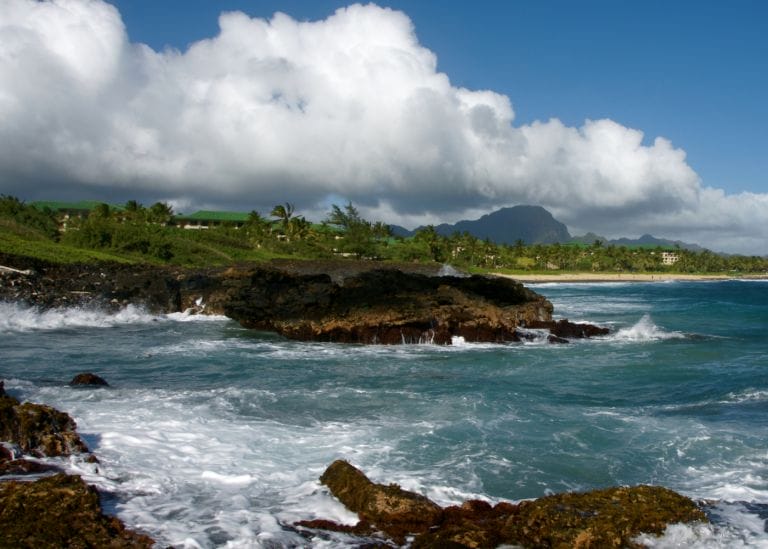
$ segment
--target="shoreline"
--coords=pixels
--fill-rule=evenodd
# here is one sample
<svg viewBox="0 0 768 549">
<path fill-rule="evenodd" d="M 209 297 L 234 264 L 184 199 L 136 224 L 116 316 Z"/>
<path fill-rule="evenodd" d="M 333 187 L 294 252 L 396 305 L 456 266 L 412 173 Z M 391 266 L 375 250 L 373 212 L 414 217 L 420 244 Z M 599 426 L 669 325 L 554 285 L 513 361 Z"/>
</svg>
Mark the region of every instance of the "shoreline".
<svg viewBox="0 0 768 549">
<path fill-rule="evenodd" d="M 547 283 L 558 282 L 569 283 L 628 282 L 657 282 L 680 281 L 712 281 L 735 280 L 768 280 L 768 274 L 764 275 L 739 276 L 720 274 L 705 275 L 695 274 L 663 273 L 574 273 L 548 274 L 526 274 L 516 275 L 500 273 L 491 273 L 492 275 L 530 283 Z"/>
</svg>

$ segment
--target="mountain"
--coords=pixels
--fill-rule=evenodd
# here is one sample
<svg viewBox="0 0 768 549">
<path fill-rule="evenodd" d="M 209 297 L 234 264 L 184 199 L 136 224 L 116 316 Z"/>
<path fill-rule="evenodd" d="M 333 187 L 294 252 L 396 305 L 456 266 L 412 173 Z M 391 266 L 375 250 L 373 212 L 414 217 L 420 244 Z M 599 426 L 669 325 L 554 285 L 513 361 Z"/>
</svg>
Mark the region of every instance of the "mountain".
<svg viewBox="0 0 768 549">
<path fill-rule="evenodd" d="M 706 249 L 696 244 L 659 238 L 646 233 L 637 239 L 622 238 L 611 240 L 591 232 L 581 236 L 572 237 L 565 225 L 554 218 L 550 212 L 540 206 L 521 205 L 503 208 L 472 221 L 465 220 L 452 224 L 443 224 L 435 226 L 436 233 L 445 236 L 449 236 L 456 232 L 463 233 L 465 231 L 479 239 L 488 239 L 498 244 L 514 245 L 520 239 L 527 245 L 578 242 L 588 245 L 600 240 L 604 245 L 624 246 L 632 247 L 637 246 L 671 248 L 677 247 L 696 252 Z M 412 236 L 422 227 L 412 231 L 396 225 L 390 225 L 395 236 L 407 237 Z"/>
<path fill-rule="evenodd" d="M 566 226 L 557 220 L 544 207 L 521 205 L 512 207 L 503 208 L 472 221 L 468 220 L 459 221 L 455 224 L 442 224 L 435 227 L 436 232 L 444 236 L 449 236 L 456 232 L 462 233 L 466 232 L 480 239 L 488 239 L 498 244 L 514 244 L 520 239 L 526 244 L 545 244 L 570 241 L 571 237 Z M 412 236 L 415 232 L 396 226 L 392 226 L 394 234 L 400 236 Z"/>
<path fill-rule="evenodd" d="M 637 246 L 671 248 L 677 247 L 694 252 L 700 252 L 706 249 L 696 244 L 687 243 L 682 241 L 659 238 L 653 236 L 649 234 L 645 234 L 636 239 L 624 238 L 609 240 L 594 233 L 587 233 L 586 235 L 573 237 L 572 241 L 579 242 L 586 244 L 591 244 L 598 240 L 607 245 L 632 247 Z"/>
</svg>

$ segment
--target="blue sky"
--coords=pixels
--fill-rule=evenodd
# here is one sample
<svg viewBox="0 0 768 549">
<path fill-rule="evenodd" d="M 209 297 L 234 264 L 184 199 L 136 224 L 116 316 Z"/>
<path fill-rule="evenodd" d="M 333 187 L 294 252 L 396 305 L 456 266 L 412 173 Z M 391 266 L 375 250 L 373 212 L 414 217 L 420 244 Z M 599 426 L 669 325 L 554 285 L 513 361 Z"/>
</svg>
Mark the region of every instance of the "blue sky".
<svg viewBox="0 0 768 549">
<path fill-rule="evenodd" d="M 768 3 L 760 0 L 712 1 L 531 0 L 470 2 L 458 0 L 426 1 L 377 1 L 378 5 L 404 11 L 413 21 L 420 42 L 437 54 L 439 70 L 446 73 L 455 85 L 475 89 L 490 89 L 510 96 L 519 124 L 556 117 L 571 127 L 579 125 L 586 119 L 609 118 L 645 133 L 646 140 L 662 135 L 687 152 L 688 162 L 706 184 L 732 191 L 768 192 Z M 220 11 L 241 10 L 253 17 L 269 18 L 279 10 L 299 20 L 321 20 L 351 2 L 319 0 L 111 0 L 121 10 L 130 38 L 158 49 L 168 46 L 183 50 L 192 42 L 217 34 Z"/>
<path fill-rule="evenodd" d="M 175 210 L 218 209 L 269 211 L 274 204 L 290 201 L 307 219 L 322 220 L 331 204 L 352 201 L 366 218 L 410 227 L 476 218 L 507 205 L 534 204 L 547 208 L 576 235 L 590 231 L 611 238 L 646 235 L 694 242 L 718 251 L 768 255 L 768 106 L 768 2 L 755 0 L 709 1 L 528 0 L 483 2 L 386 0 L 371 5 L 325 0 L 1 0 L 0 27 L 0 193 L 35 199 L 169 202 Z"/>
</svg>

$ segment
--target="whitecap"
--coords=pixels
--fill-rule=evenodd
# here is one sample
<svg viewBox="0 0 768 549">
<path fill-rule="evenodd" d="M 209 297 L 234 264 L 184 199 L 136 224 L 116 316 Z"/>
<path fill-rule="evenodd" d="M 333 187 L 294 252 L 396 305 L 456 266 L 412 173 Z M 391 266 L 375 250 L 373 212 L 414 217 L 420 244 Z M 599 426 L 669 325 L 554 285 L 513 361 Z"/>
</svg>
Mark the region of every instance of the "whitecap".
<svg viewBox="0 0 768 549">
<path fill-rule="evenodd" d="M 146 323 L 158 320 L 159 317 L 148 313 L 140 307 L 129 305 L 113 314 L 96 308 L 80 307 L 73 307 L 49 309 L 45 310 L 16 303 L 2 302 L 0 306 L 0 333 L 47 331 L 75 328 L 104 328 L 127 324 Z"/>
<path fill-rule="evenodd" d="M 608 338 L 612 340 L 624 342 L 637 342 L 676 339 L 686 338 L 684 334 L 674 331 L 665 331 L 654 323 L 649 315 L 645 314 L 637 323 L 630 327 L 621 329 Z"/>
</svg>

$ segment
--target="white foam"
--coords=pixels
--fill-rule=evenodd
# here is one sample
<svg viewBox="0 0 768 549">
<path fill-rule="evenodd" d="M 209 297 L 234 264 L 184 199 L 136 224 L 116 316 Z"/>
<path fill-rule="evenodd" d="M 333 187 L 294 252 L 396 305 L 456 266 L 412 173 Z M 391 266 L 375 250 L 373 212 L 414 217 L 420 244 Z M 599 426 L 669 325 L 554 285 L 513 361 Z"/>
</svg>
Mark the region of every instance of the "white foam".
<svg viewBox="0 0 768 549">
<path fill-rule="evenodd" d="M 466 274 L 459 271 L 452 266 L 448 264 L 443 264 L 440 270 L 438 271 L 437 276 L 447 276 L 465 278 L 470 276 Z"/>
<path fill-rule="evenodd" d="M 749 390 L 737 393 L 730 393 L 726 395 L 726 399 L 721 402 L 723 403 L 734 403 L 757 402 L 762 402 L 768 400 L 768 391 L 764 390 Z"/>
<path fill-rule="evenodd" d="M 637 323 L 630 327 L 621 329 L 608 338 L 614 341 L 629 342 L 638 342 L 662 340 L 685 338 L 685 335 L 679 332 L 671 331 L 666 331 L 660 328 L 654 323 L 649 315 L 645 314 Z"/>
<path fill-rule="evenodd" d="M 146 323 L 159 319 L 156 316 L 149 314 L 141 308 L 130 305 L 114 313 L 108 313 L 98 309 L 74 307 L 43 310 L 14 303 L 1 302 L 0 307 L 0 332 L 22 332 L 55 330 L 86 327 L 99 328 L 105 328 L 125 324 Z"/>
<path fill-rule="evenodd" d="M 220 315 L 211 315 L 183 313 L 173 313 L 165 315 L 155 315 L 138 306 L 129 305 L 115 312 L 110 312 L 94 307 L 72 307 L 45 309 L 23 305 L 18 303 L 0 302 L 0 333 L 47 331 L 78 328 L 108 328 L 121 325 L 144 324 L 166 320 L 180 322 L 217 322 L 228 321 L 227 317 Z"/>
</svg>

